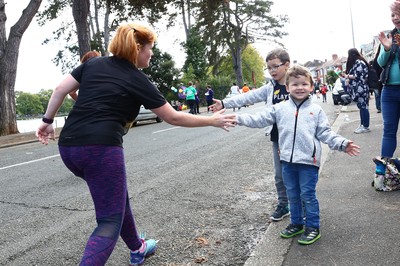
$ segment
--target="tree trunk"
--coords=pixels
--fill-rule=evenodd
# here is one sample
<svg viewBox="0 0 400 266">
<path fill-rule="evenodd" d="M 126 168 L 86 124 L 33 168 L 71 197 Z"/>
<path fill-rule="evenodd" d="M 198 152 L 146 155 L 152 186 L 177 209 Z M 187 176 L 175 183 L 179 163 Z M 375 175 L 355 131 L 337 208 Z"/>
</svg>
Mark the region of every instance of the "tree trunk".
<svg viewBox="0 0 400 266">
<path fill-rule="evenodd" d="M 80 58 L 86 53 L 91 50 L 90 44 L 90 40 L 89 21 L 88 21 L 90 9 L 90 0 L 73 0 L 73 15 L 77 30 L 78 41 L 80 56 Z"/>
<path fill-rule="evenodd" d="M 235 72 L 237 84 L 240 87 L 244 86 L 243 85 L 243 81 L 242 62 L 242 55 L 241 48 L 239 42 L 235 42 L 235 48 L 232 47 L 231 50 L 232 51 L 233 67 Z"/>
<path fill-rule="evenodd" d="M 22 37 L 38 10 L 43 0 L 31 0 L 19 19 L 11 28 L 8 40 L 6 35 L 5 24 L 7 19 L 5 11 L 5 5 L 4 0 L 0 0 L 0 136 L 18 133 L 16 117 L 15 86 L 19 49 Z"/>
</svg>

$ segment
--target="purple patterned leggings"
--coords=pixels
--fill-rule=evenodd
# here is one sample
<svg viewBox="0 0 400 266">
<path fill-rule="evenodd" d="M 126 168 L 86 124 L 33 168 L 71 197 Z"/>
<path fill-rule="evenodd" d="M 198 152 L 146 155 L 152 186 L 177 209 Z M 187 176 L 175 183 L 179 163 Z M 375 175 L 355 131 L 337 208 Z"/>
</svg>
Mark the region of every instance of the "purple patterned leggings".
<svg viewBox="0 0 400 266">
<path fill-rule="evenodd" d="M 123 148 L 117 146 L 95 145 L 89 146 L 59 146 L 60 155 L 65 165 L 72 173 L 86 181 L 90 191 L 94 204 L 96 215 L 97 226 L 88 240 L 85 249 L 80 265 L 104 265 L 115 247 L 119 234 L 130 250 L 136 250 L 141 247 L 141 243 L 134 220 L 134 217 L 129 204 Z"/>
</svg>

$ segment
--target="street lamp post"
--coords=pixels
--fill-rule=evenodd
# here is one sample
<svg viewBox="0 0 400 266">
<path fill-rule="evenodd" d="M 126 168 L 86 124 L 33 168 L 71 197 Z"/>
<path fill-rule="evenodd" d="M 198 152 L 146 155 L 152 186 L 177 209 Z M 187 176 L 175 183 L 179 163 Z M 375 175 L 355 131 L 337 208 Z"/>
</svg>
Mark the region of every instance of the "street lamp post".
<svg viewBox="0 0 400 266">
<path fill-rule="evenodd" d="M 351 4 L 351 0 L 349 0 L 350 14 L 351 24 L 352 34 L 353 48 L 357 48 L 355 46 L 354 29 L 353 24 L 352 9 Z"/>
</svg>

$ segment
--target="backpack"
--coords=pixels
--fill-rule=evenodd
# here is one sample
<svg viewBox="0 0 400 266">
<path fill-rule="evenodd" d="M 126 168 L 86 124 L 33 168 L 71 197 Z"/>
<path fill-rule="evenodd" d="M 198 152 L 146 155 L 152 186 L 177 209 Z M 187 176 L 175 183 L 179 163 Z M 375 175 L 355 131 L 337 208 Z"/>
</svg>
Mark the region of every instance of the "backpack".
<svg viewBox="0 0 400 266">
<path fill-rule="evenodd" d="M 368 83 L 367 83 L 370 89 L 371 90 L 380 88 L 380 81 L 378 75 L 376 71 L 373 67 L 370 67 L 368 71 Z"/>
<path fill-rule="evenodd" d="M 394 191 L 400 189 L 400 173 L 398 169 L 400 169 L 400 160 L 396 158 L 386 158 L 376 157 L 372 159 L 376 165 L 383 165 L 385 170 L 381 173 L 376 173 L 372 182 L 372 186 L 378 191 Z"/>
</svg>

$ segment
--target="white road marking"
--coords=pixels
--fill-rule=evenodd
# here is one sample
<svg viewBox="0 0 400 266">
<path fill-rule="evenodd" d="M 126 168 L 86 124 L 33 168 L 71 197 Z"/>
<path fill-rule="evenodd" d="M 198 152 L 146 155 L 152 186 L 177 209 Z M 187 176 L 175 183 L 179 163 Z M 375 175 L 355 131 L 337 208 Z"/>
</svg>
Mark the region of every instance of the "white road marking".
<svg viewBox="0 0 400 266">
<path fill-rule="evenodd" d="M 2 170 L 14 167 L 28 164 L 33 163 L 44 160 L 50 159 L 55 157 L 59 157 L 60 155 L 58 154 L 56 155 L 50 156 L 35 160 L 25 162 L 12 165 L 3 167 L 0 168 L 0 170 Z"/>
<path fill-rule="evenodd" d="M 2 170 L 10 168 L 19 166 L 28 164 L 33 163 L 44 160 L 50 159 L 55 157 L 59 157 L 60 155 L 58 154 L 56 155 L 50 156 L 39 159 L 26 162 L 16 164 L 3 167 L 0 167 L 0 170 Z M 174 127 L 166 129 L 153 132 L 151 133 L 154 134 L 161 133 L 167 131 L 177 129 L 182 127 L 178 126 L 176 127 Z"/>
<path fill-rule="evenodd" d="M 178 126 L 176 127 L 174 127 L 166 129 L 153 132 L 151 133 L 154 134 L 161 133 L 167 131 L 180 128 L 182 127 Z"/>
</svg>

